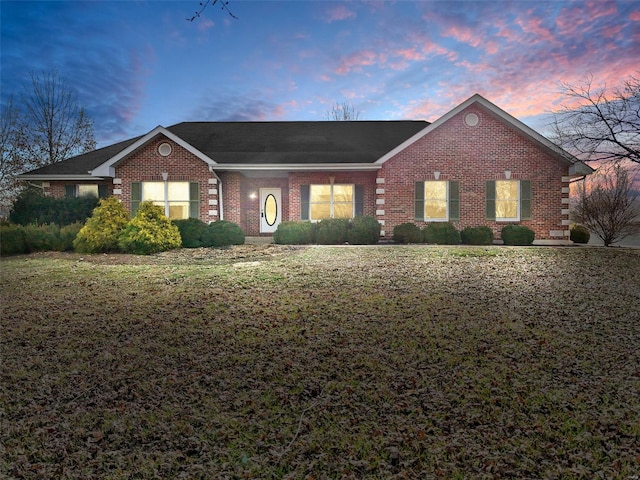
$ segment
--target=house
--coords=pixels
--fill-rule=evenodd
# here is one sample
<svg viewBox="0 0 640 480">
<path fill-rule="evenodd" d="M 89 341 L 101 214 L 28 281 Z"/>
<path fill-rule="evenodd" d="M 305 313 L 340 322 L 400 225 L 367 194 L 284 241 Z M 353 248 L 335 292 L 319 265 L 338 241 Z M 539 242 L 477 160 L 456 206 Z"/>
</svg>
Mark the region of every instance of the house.
<svg viewBox="0 0 640 480">
<path fill-rule="evenodd" d="M 478 94 L 473 96 L 433 123 L 421 121 L 285 122 L 187 122 L 168 127 L 159 126 L 146 134 L 20 175 L 22 180 L 41 181 L 46 193 L 56 196 L 94 194 L 102 196 L 115 195 L 134 213 L 142 200 L 151 200 L 165 207 L 165 213 L 172 218 L 196 217 L 208 223 L 223 219 L 238 223 L 247 235 L 271 235 L 282 220 L 318 220 L 329 217 L 374 216 L 382 225 L 382 236 L 391 237 L 395 225 L 411 221 L 422 227 L 428 222 L 452 221 L 459 230 L 467 226 L 489 225 L 498 239 L 501 228 L 508 223 L 524 224 L 535 231 L 537 243 L 569 243 L 569 181 L 588 174 L 593 170 Z"/>
</svg>

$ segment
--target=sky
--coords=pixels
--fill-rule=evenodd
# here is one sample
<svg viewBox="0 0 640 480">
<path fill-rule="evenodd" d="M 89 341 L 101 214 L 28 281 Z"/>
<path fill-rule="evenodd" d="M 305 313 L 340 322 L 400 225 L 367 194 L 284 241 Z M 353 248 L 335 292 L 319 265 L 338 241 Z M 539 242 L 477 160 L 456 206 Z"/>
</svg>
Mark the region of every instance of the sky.
<svg viewBox="0 0 640 480">
<path fill-rule="evenodd" d="M 158 125 L 167 126 L 184 121 L 266 121 L 323 120 L 333 104 L 347 102 L 355 107 L 363 120 L 393 120 L 416 119 L 432 122 L 477 92 L 544 135 L 550 112 L 562 106 L 561 83 L 580 84 L 592 75 L 594 84 L 611 87 L 627 76 L 640 74 L 640 1 L 347 1 L 253 1 L 229 0 L 228 7 L 236 19 L 218 5 L 206 7 L 193 22 L 186 20 L 201 8 L 198 0 L 162 1 L 0 1 L 1 24 L 0 96 L 3 106 L 11 93 L 17 100 L 30 82 L 30 74 L 56 69 L 93 120 L 98 147 L 146 133 Z"/>
</svg>

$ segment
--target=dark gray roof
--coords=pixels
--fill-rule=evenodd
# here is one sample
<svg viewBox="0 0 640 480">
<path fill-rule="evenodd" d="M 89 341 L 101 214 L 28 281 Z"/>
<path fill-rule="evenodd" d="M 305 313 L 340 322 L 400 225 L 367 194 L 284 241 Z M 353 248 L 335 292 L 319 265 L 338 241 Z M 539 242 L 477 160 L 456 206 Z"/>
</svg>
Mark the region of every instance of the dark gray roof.
<svg viewBox="0 0 640 480">
<path fill-rule="evenodd" d="M 265 164 L 372 163 L 429 125 L 426 121 L 322 121 L 318 122 L 182 122 L 166 129 L 220 164 Z M 105 162 L 141 138 L 141 136 L 112 145 L 48 166 L 29 172 L 28 175 L 51 175 L 84 174 Z"/>
</svg>

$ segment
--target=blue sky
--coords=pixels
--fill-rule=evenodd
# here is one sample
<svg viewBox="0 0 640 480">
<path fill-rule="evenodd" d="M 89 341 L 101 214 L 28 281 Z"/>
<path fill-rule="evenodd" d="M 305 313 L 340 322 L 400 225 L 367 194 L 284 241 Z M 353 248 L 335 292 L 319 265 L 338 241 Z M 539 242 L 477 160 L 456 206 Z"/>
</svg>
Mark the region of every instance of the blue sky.
<svg viewBox="0 0 640 480">
<path fill-rule="evenodd" d="M 197 120 L 321 120 L 334 102 L 351 102 L 367 120 L 423 119 L 432 121 L 477 92 L 543 133 L 547 112 L 560 106 L 559 82 L 580 83 L 589 75 L 613 87 L 622 77 L 640 73 L 640 1 L 463 1 L 459 2 L 429 1 L 228 1 L 236 20 L 217 6 L 209 6 L 193 23 L 185 20 L 200 8 L 198 0 L 164 1 L 12 2 L 1 1 L 1 92 L 3 103 L 11 92 L 18 98 L 31 73 L 54 68 L 75 91 L 95 123 L 96 138 L 100 146 L 145 133 L 157 126 Z"/>
</svg>

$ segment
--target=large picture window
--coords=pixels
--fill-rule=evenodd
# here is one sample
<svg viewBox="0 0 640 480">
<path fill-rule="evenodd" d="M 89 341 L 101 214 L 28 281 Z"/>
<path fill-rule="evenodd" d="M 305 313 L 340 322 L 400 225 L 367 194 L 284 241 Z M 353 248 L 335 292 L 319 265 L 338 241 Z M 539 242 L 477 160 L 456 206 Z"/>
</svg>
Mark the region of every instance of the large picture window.
<svg viewBox="0 0 640 480">
<path fill-rule="evenodd" d="M 310 206 L 310 220 L 320 220 L 328 218 L 353 218 L 354 214 L 354 185 L 348 185 L 334 184 L 332 185 L 310 185 L 310 196 L 309 200 Z"/>
<path fill-rule="evenodd" d="M 149 182 L 134 182 L 131 186 L 131 209 L 134 214 L 141 201 L 150 201 L 162 207 L 166 216 L 171 219 L 199 218 L 199 184 L 195 182 L 176 182 L 153 181 Z"/>
</svg>

